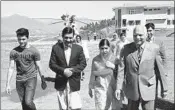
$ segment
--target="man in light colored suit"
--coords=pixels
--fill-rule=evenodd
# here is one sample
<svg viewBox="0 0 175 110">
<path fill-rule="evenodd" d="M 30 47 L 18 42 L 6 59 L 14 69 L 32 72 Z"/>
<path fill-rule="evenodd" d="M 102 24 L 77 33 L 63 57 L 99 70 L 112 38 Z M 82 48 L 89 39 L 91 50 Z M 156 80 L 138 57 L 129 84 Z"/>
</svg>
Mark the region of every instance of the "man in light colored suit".
<svg viewBox="0 0 175 110">
<path fill-rule="evenodd" d="M 120 97 L 122 86 L 123 80 L 124 82 L 124 90 L 125 94 L 128 99 L 128 110 L 138 110 L 140 102 L 143 110 L 154 110 L 154 103 L 156 92 L 156 77 L 159 78 L 160 82 L 161 82 L 162 96 L 167 93 L 167 83 L 166 78 L 164 73 L 164 69 L 162 65 L 160 63 L 161 58 L 159 54 L 159 46 L 153 43 L 145 42 L 146 34 L 146 28 L 143 26 L 139 25 L 134 28 L 133 33 L 133 40 L 135 41 L 129 44 L 125 45 L 121 53 L 121 58 L 123 58 L 124 62 L 124 74 L 121 72 L 118 73 L 117 82 L 117 86 L 116 95 L 117 99 L 120 99 Z M 158 72 L 154 71 L 158 70 Z"/>
</svg>

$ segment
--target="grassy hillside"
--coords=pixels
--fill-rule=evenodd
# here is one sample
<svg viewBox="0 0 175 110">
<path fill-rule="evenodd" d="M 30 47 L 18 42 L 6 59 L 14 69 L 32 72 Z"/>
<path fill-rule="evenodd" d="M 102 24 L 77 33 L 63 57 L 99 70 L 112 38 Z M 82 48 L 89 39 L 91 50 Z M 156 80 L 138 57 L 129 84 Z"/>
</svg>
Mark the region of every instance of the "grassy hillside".
<svg viewBox="0 0 175 110">
<path fill-rule="evenodd" d="M 10 35 L 15 35 L 15 32 L 17 29 L 22 27 L 27 28 L 29 29 L 30 35 L 58 35 L 63 28 L 64 27 L 63 22 L 61 23 L 56 23 L 58 24 L 49 25 L 53 22 L 59 21 L 63 21 L 59 19 L 55 19 L 49 18 L 51 19 L 39 18 L 30 18 L 25 16 L 21 16 L 21 15 L 16 14 L 11 16 L 5 17 L 4 16 L 1 20 L 1 32 L 3 37 L 6 37 Z M 86 18 L 77 18 L 77 20 L 87 23 L 95 22 L 93 21 L 95 20 L 91 20 Z M 78 30 L 82 25 L 83 27 L 85 24 L 80 22 L 76 22 Z"/>
</svg>

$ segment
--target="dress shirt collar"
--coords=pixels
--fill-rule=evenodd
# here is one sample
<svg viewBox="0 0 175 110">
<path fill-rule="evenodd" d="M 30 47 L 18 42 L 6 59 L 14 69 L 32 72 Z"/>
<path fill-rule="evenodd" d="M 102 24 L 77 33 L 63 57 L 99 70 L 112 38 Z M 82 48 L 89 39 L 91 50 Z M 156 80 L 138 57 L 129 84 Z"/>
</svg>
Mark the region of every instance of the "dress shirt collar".
<svg viewBox="0 0 175 110">
<path fill-rule="evenodd" d="M 153 35 L 151 38 L 147 37 L 146 40 L 146 41 L 150 42 L 154 42 L 154 38 L 155 39 Z"/>
</svg>

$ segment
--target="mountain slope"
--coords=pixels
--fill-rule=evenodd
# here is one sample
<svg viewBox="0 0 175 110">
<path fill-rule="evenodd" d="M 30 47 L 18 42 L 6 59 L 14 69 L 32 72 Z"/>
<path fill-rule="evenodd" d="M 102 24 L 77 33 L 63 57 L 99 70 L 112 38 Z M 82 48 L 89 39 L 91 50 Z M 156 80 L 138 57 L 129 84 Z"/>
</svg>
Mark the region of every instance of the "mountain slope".
<svg viewBox="0 0 175 110">
<path fill-rule="evenodd" d="M 25 27 L 23 28 L 28 28 L 30 32 L 30 34 L 36 33 L 42 30 L 43 30 L 44 24 L 41 23 L 36 21 L 24 16 L 16 15 L 11 15 L 13 16 L 6 17 L 1 19 L 1 25 L 2 29 L 1 27 L 2 31 L 1 29 L 2 34 L 8 35 L 9 34 L 15 34 L 15 32 L 18 28 Z"/>
<path fill-rule="evenodd" d="M 25 28 L 29 29 L 30 35 L 58 35 L 63 28 L 64 27 L 63 22 L 51 25 L 51 23 L 58 21 L 63 21 L 59 19 L 51 19 L 53 18 L 48 19 L 42 18 L 30 18 L 25 16 L 21 16 L 21 15 L 16 14 L 11 16 L 6 17 L 2 17 L 1 22 L 1 30 L 2 36 L 13 35 L 15 35 L 15 31 L 19 28 Z M 77 18 L 76 24 L 78 29 L 87 24 L 84 24 L 84 23 L 99 22 L 97 20 L 93 20 L 85 18 Z M 85 22 L 83 23 L 81 23 L 81 22 Z M 77 21 L 82 21 L 80 22 Z"/>
</svg>

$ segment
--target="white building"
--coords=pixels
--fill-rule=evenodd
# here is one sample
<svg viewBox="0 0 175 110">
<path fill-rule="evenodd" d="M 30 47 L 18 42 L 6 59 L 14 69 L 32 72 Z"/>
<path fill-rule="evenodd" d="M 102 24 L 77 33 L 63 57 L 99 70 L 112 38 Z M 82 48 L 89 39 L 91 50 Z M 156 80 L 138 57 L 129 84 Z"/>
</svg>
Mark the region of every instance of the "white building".
<svg viewBox="0 0 175 110">
<path fill-rule="evenodd" d="M 117 7 L 113 8 L 113 10 L 115 13 L 115 23 L 116 31 L 117 31 L 119 35 L 121 31 L 124 32 L 126 32 L 127 35 L 132 35 L 133 31 L 133 28 L 137 25 L 144 25 L 147 23 L 151 22 L 155 24 L 155 28 L 158 30 L 164 28 L 174 28 L 175 21 L 174 18 L 174 6 L 157 6 L 159 5 L 153 6 L 137 5 L 125 4 L 125 5 L 121 7 Z"/>
</svg>

